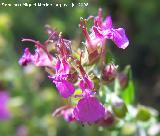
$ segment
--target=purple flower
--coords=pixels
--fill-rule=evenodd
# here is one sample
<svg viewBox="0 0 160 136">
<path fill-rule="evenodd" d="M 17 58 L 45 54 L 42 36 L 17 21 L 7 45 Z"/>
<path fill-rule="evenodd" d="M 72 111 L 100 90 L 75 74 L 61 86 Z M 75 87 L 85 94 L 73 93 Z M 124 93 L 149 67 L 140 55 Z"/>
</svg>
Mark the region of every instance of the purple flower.
<svg viewBox="0 0 160 136">
<path fill-rule="evenodd" d="M 67 78 L 69 78 L 69 75 L 70 67 L 68 63 L 65 59 L 61 59 L 63 60 L 58 60 L 55 67 L 55 71 L 56 71 L 55 75 L 49 76 L 49 78 L 53 79 L 53 82 L 56 86 L 61 96 L 65 97 L 63 98 L 67 98 L 69 97 L 74 93 L 75 89 L 72 83 L 68 81 L 67 82 Z"/>
<path fill-rule="evenodd" d="M 102 39 L 100 40 L 104 41 L 104 39 L 111 39 L 117 46 L 118 47 L 124 49 L 128 46 L 129 42 L 127 37 L 125 33 L 125 30 L 122 28 L 114 29 L 112 25 L 112 20 L 110 16 L 107 16 L 104 22 L 102 22 L 102 17 L 100 13 L 99 14 L 99 16 L 95 17 L 94 22 L 94 26 L 92 27 L 92 31 L 98 39 Z M 99 12 L 102 12 L 101 9 Z"/>
<path fill-rule="evenodd" d="M 35 49 L 34 59 L 34 63 L 35 65 L 40 67 L 43 66 L 47 66 L 53 68 L 53 61 L 52 63 L 53 57 L 51 57 L 52 59 L 49 58 L 47 53 L 41 48 L 39 47 L 37 47 L 36 51 Z"/>
<path fill-rule="evenodd" d="M 33 63 L 33 59 L 34 61 L 33 56 L 30 52 L 29 49 L 30 48 L 25 48 L 23 56 L 19 59 L 19 64 L 23 66 L 25 66 L 29 64 L 29 63 Z"/>
<path fill-rule="evenodd" d="M 44 66 L 51 67 L 52 69 L 54 65 L 53 64 L 53 59 L 54 59 L 49 53 L 47 50 L 46 46 L 45 46 L 38 42 L 30 39 L 24 39 L 21 41 L 27 41 L 35 43 L 36 49 L 35 48 L 35 53 L 32 55 L 27 47 L 24 51 L 24 52 L 23 56 L 19 59 L 19 64 L 23 66 L 25 66 L 29 64 L 34 64 L 34 65 L 39 67 Z"/>
<path fill-rule="evenodd" d="M 116 65 L 111 63 L 111 64 L 106 65 L 102 72 L 102 79 L 107 82 L 110 82 L 114 80 L 117 74 L 117 66 Z"/>
<path fill-rule="evenodd" d="M 0 91 L 0 120 L 5 120 L 9 119 L 11 115 L 9 111 L 7 106 L 9 99 L 9 94 L 5 91 Z"/>
<path fill-rule="evenodd" d="M 46 31 L 49 37 L 48 40 L 52 40 L 53 42 L 57 42 L 59 38 L 59 36 L 58 32 L 53 29 L 48 25 L 44 26 L 46 27 Z"/>
<path fill-rule="evenodd" d="M 76 119 L 81 122 L 86 123 L 93 123 L 100 119 L 101 118 L 103 118 L 105 114 L 105 110 L 103 106 L 98 100 L 96 97 L 94 97 L 95 92 L 92 91 L 94 87 L 94 85 L 92 81 L 92 80 L 88 79 L 90 78 L 85 75 L 81 75 L 84 76 L 82 80 L 80 81 L 79 85 L 82 90 L 82 94 L 80 96 L 83 98 L 81 99 L 80 99 L 78 103 L 75 107 L 73 112 Z"/>
<path fill-rule="evenodd" d="M 83 77 L 85 78 L 81 80 L 79 84 L 79 86 L 82 90 L 83 92 L 86 88 L 89 89 L 93 89 L 94 88 L 94 84 L 93 83 L 88 77 Z"/>
<path fill-rule="evenodd" d="M 98 100 L 96 97 L 88 96 L 90 97 L 85 97 L 81 99 L 80 99 L 78 103 L 74 109 L 73 113 L 74 113 L 75 118 L 79 121 L 85 123 L 93 123 L 100 119 L 104 117 L 105 113 L 105 110 L 103 106 Z"/>
<path fill-rule="evenodd" d="M 66 59 L 60 59 L 62 60 L 58 59 L 55 67 L 56 73 L 57 74 L 63 74 L 61 75 L 69 74 L 70 68 L 70 66 Z"/>
<path fill-rule="evenodd" d="M 93 33 L 89 34 L 87 30 L 86 23 L 86 19 L 85 21 L 82 17 L 80 20 L 80 27 L 82 30 L 82 32 L 86 40 L 85 44 L 87 49 L 90 55 L 91 54 L 93 53 L 98 50 L 96 49 L 100 46 L 104 45 L 105 41 L 104 39 L 100 38 L 99 38 Z M 98 56 L 93 56 L 96 57 Z M 84 21 L 84 25 L 83 23 Z"/>
<path fill-rule="evenodd" d="M 53 29 L 49 26 L 46 26 L 46 29 L 49 36 L 49 39 L 47 40 L 51 40 L 54 44 L 55 42 L 57 52 L 58 52 L 60 56 L 61 54 L 61 57 L 66 57 L 70 55 L 71 53 L 71 41 L 63 38 L 62 35 L 62 33 L 59 33 Z"/>
<path fill-rule="evenodd" d="M 69 73 L 70 71 L 70 66 L 67 60 L 71 52 L 70 46 L 71 42 L 69 40 L 63 39 L 61 34 L 58 35 L 58 33 L 49 27 L 47 28 L 47 32 L 50 38 L 49 39 L 53 40 L 56 46 L 56 48 L 59 58 L 57 58 L 57 61 L 55 67 L 54 66 L 56 73 L 53 75 L 48 77 L 53 79 L 53 82 L 56 86 L 61 96 L 65 97 L 63 98 L 67 98 L 69 97 L 73 94 L 75 90 L 73 84 L 68 80 L 73 76 Z"/>
<path fill-rule="evenodd" d="M 73 107 L 69 106 L 64 106 L 62 107 L 61 107 L 55 110 L 52 115 L 57 117 L 62 116 L 63 116 L 63 117 L 67 122 L 71 122 L 75 121 L 75 118 L 73 112 Z"/>
<path fill-rule="evenodd" d="M 73 112 L 73 108 L 70 108 L 68 109 L 63 112 L 63 116 L 66 121 L 71 122 L 75 121 L 75 118 Z"/>
<path fill-rule="evenodd" d="M 73 84 L 70 82 L 66 80 L 61 79 L 60 81 L 53 80 L 53 84 L 54 82 L 61 96 L 65 97 L 63 98 L 68 98 L 69 97 L 73 94 L 75 90 Z"/>
</svg>

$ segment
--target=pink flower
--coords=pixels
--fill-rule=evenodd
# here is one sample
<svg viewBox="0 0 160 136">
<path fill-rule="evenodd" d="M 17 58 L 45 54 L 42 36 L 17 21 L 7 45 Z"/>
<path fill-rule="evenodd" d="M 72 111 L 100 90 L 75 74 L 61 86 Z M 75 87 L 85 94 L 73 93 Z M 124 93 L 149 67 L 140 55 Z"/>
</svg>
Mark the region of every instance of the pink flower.
<svg viewBox="0 0 160 136">
<path fill-rule="evenodd" d="M 70 66 L 66 59 L 58 59 L 56 65 L 55 66 L 56 74 L 60 74 L 64 75 L 65 74 L 69 74 L 70 68 Z"/>
<path fill-rule="evenodd" d="M 75 107 L 73 112 L 76 119 L 81 122 L 86 123 L 93 123 L 100 119 L 101 118 L 103 118 L 105 114 L 105 110 L 103 106 L 94 95 L 96 93 L 92 91 L 94 87 L 94 85 L 92 81 L 92 80 L 89 79 L 86 74 L 82 73 L 82 78 L 79 84 L 79 86 L 82 90 L 82 94 L 78 96 L 82 97 L 82 99 L 80 99 L 78 103 Z"/>
<path fill-rule="evenodd" d="M 85 97 L 81 99 L 80 99 L 78 103 L 74 109 L 73 113 L 74 113 L 75 118 L 79 121 L 83 123 L 93 123 L 100 119 L 104 117 L 105 113 L 105 110 L 103 106 L 98 100 L 96 97 L 90 96 L 89 97 Z"/>
<path fill-rule="evenodd" d="M 75 89 L 72 83 L 66 80 L 61 79 L 60 81 L 53 80 L 53 84 L 54 82 L 61 96 L 65 97 L 63 98 L 68 98 L 69 97 L 74 93 Z"/>
<path fill-rule="evenodd" d="M 105 40 L 96 36 L 94 33 L 89 34 L 87 30 L 86 24 L 87 22 L 87 20 L 84 20 L 82 17 L 80 20 L 80 27 L 82 30 L 82 32 L 86 40 L 85 44 L 87 49 L 90 55 L 91 54 L 93 53 L 98 50 L 96 49 L 100 46 L 104 45 L 105 44 Z M 91 56 L 93 57 L 97 57 L 96 54 L 95 56 Z"/>
<path fill-rule="evenodd" d="M 93 83 L 88 77 L 84 77 L 84 79 L 80 80 L 79 87 L 83 90 L 81 91 L 85 91 L 86 87 L 88 89 L 93 89 L 94 88 L 94 84 Z"/>
<path fill-rule="evenodd" d="M 19 64 L 23 66 L 25 66 L 31 63 L 33 63 L 34 59 L 33 60 L 33 55 L 30 53 L 29 48 L 25 48 L 23 56 L 19 59 Z"/>
<path fill-rule="evenodd" d="M 53 68 L 53 66 L 54 66 L 52 61 L 53 61 L 54 58 L 52 56 L 47 50 L 46 46 L 45 46 L 38 42 L 31 39 L 24 39 L 21 41 L 27 41 L 35 43 L 36 49 L 35 48 L 35 53 L 32 55 L 27 47 L 24 51 L 24 52 L 23 56 L 19 59 L 19 64 L 23 66 L 25 66 L 29 64 L 34 64 L 34 65 L 39 67 L 44 66 L 50 67 Z"/>
<path fill-rule="evenodd" d="M 63 60 L 58 60 L 56 64 L 55 69 L 56 73 L 53 75 L 48 77 L 54 80 L 53 81 L 53 82 L 56 86 L 61 96 L 65 97 L 63 98 L 67 98 L 69 97 L 74 93 L 75 89 L 72 83 L 68 81 L 67 82 L 67 78 L 69 78 L 70 74 L 69 76 L 70 67 L 68 63 L 65 59 L 61 59 Z"/>
<path fill-rule="evenodd" d="M 102 72 L 102 79 L 107 82 L 110 82 L 114 80 L 117 74 L 117 66 L 114 65 L 116 64 L 111 64 L 113 63 L 106 65 Z"/>
<path fill-rule="evenodd" d="M 52 63 L 53 57 L 51 57 L 52 59 L 49 58 L 48 55 L 42 48 L 38 47 L 37 48 L 35 51 L 34 58 L 34 64 L 37 66 L 47 66 L 53 68 L 53 61 Z"/>
<path fill-rule="evenodd" d="M 58 32 L 53 29 L 48 25 L 44 26 L 46 27 L 46 31 L 49 37 L 48 39 L 54 41 L 52 42 L 57 42 L 59 38 L 59 36 Z"/>
<path fill-rule="evenodd" d="M 63 117 L 67 122 L 71 122 L 75 121 L 75 118 L 73 112 L 73 107 L 69 106 L 65 106 L 61 107 L 55 110 L 52 115 L 56 117 L 63 116 Z"/>
<path fill-rule="evenodd" d="M 48 42 L 50 39 L 54 44 L 55 42 L 57 52 L 58 52 L 61 57 L 68 57 L 70 55 L 71 51 L 71 41 L 63 38 L 62 35 L 62 33 L 59 33 L 51 28 L 52 27 L 46 26 L 47 29 L 46 29 L 49 36 Z"/>
<path fill-rule="evenodd" d="M 102 22 L 103 18 L 102 20 L 102 11 L 100 8 L 99 12 L 100 12 L 98 16 L 96 18 L 95 16 L 94 22 L 94 26 L 92 28 L 92 33 L 94 33 L 97 38 L 102 40 L 103 42 L 105 38 L 106 39 L 111 39 L 117 46 L 118 47 L 124 49 L 128 46 L 129 42 L 127 37 L 125 33 L 125 30 L 122 28 L 114 29 L 112 25 L 112 20 L 110 16 L 107 16 L 105 20 L 103 21 L 105 22 Z"/>
<path fill-rule="evenodd" d="M 75 121 L 75 118 L 73 112 L 73 108 L 71 108 L 67 109 L 64 113 L 63 111 L 63 116 L 66 121 L 71 122 Z"/>
</svg>

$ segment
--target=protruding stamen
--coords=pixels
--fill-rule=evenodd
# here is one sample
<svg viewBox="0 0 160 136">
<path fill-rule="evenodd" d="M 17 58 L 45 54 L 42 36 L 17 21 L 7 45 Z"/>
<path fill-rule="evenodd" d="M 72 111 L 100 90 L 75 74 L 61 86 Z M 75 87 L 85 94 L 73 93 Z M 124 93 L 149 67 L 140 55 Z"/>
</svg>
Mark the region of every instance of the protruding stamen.
<svg viewBox="0 0 160 136">
<path fill-rule="evenodd" d="M 80 18 L 80 22 L 79 26 L 82 30 L 82 32 L 84 36 L 85 37 L 89 47 L 88 48 L 89 50 L 93 50 L 94 49 L 89 35 L 87 31 L 87 26 L 86 28 L 87 23 L 87 19 Z"/>
</svg>

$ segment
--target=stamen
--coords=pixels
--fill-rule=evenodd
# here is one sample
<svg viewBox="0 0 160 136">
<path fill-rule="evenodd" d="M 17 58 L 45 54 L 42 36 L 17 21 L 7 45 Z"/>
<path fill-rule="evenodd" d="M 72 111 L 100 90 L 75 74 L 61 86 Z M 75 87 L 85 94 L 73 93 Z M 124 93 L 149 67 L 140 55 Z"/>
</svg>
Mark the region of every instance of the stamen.
<svg viewBox="0 0 160 136">
<path fill-rule="evenodd" d="M 87 31 L 87 26 L 86 28 L 87 23 L 87 19 L 83 19 L 81 16 L 80 21 L 79 27 L 81 28 L 81 29 L 84 36 L 85 37 L 88 44 L 88 48 L 89 50 L 93 50 L 94 49 L 89 35 Z"/>
</svg>

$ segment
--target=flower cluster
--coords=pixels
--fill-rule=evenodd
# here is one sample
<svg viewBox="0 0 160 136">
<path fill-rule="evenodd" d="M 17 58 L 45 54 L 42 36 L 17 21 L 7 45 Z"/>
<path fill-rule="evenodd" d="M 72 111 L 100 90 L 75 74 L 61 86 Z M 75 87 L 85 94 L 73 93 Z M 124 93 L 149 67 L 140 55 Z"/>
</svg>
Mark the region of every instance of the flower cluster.
<svg viewBox="0 0 160 136">
<path fill-rule="evenodd" d="M 70 106 L 65 106 L 58 109 L 52 114 L 55 116 L 63 116 L 65 120 L 69 121 L 74 121 L 76 120 L 82 123 L 92 124 L 93 123 L 104 124 L 106 120 L 112 121 L 112 115 L 104 105 L 100 101 L 97 96 L 98 94 L 98 90 L 94 82 L 95 76 L 98 81 L 111 81 L 115 78 L 116 74 L 116 68 L 117 68 L 114 64 L 110 64 L 106 65 L 105 60 L 105 44 L 107 39 L 111 39 L 118 47 L 124 49 L 128 46 L 129 42 L 123 28 L 114 29 L 112 25 L 112 20 L 109 15 L 103 22 L 102 14 L 102 10 L 99 8 L 98 16 L 94 17 L 90 17 L 87 19 L 80 18 L 80 23 L 79 25 L 86 40 L 84 43 L 84 49 L 79 52 L 71 48 L 72 46 L 71 41 L 67 40 L 62 37 L 62 33 L 59 33 L 47 26 L 47 32 L 49 36 L 48 40 L 43 44 L 37 41 L 30 39 L 23 39 L 22 42 L 30 42 L 34 43 L 36 48 L 34 53 L 32 54 L 28 48 L 25 49 L 23 56 L 19 60 L 19 64 L 23 66 L 30 64 L 40 67 L 44 67 L 49 74 L 48 78 L 49 77 L 55 85 L 60 95 L 66 99 L 71 98 L 78 98 L 78 102 L 74 105 Z M 90 34 L 87 30 L 87 22 L 93 18 L 94 23 L 91 29 Z M 77 89 L 81 90 L 81 93 L 77 94 Z M 98 72 L 94 70 L 98 68 Z"/>
</svg>

